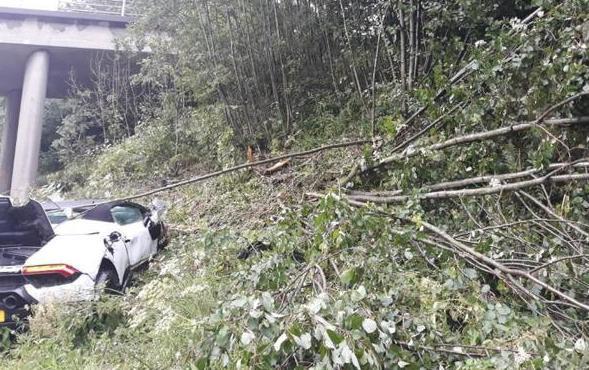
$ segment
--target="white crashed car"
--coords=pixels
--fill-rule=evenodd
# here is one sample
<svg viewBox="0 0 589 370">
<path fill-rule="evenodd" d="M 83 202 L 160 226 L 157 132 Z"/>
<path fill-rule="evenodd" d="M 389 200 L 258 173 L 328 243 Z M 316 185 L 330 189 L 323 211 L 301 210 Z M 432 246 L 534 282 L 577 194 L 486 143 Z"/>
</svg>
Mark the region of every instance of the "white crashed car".
<svg viewBox="0 0 589 370">
<path fill-rule="evenodd" d="M 66 220 L 52 227 L 43 208 L 39 203 L 32 201 L 21 207 L 14 206 L 9 198 L 0 197 L 0 327 L 14 325 L 13 318 L 26 316 L 28 306 L 32 304 L 95 299 L 104 290 L 122 292 L 128 286 L 133 270 L 148 261 L 167 243 L 167 230 L 161 219 L 163 207 L 146 208 L 138 204 L 124 201 L 105 203 L 96 206 L 78 207 L 77 212 L 64 212 L 75 218 Z"/>
</svg>

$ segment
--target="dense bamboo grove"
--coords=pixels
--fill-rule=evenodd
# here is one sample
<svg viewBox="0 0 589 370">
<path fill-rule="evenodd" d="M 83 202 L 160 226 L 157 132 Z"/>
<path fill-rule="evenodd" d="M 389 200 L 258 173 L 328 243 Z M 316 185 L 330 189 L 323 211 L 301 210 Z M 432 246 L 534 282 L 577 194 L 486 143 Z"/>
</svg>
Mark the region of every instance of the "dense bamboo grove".
<svg viewBox="0 0 589 370">
<path fill-rule="evenodd" d="M 153 76 L 154 81 L 171 83 L 185 94 L 185 104 L 219 102 L 223 104 L 226 119 L 239 136 L 251 141 L 261 138 L 270 139 L 277 135 L 287 136 L 296 132 L 307 118 L 321 108 L 338 112 L 348 103 L 358 112 L 358 119 L 375 124 L 383 105 L 405 118 L 412 114 L 421 89 L 430 89 L 461 78 L 460 71 L 472 57 L 474 44 L 487 38 L 489 32 L 501 32 L 499 22 L 518 16 L 524 18 L 536 9 L 531 3 L 507 1 L 500 2 L 438 1 L 280 1 L 251 1 L 176 1 L 162 4 L 146 2 L 141 11 L 145 16 L 137 27 L 141 33 L 157 32 L 168 35 L 155 48 L 168 56 L 167 68 L 149 72 L 165 74 Z"/>
</svg>

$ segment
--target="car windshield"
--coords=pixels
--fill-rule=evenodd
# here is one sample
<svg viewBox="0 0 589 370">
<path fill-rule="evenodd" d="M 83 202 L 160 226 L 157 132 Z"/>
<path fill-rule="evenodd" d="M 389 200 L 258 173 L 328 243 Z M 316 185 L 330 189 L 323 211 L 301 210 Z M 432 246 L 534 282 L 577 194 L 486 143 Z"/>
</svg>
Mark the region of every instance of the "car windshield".
<svg viewBox="0 0 589 370">
<path fill-rule="evenodd" d="M 57 210 L 55 211 L 51 211 L 47 212 L 47 216 L 51 224 L 55 225 L 60 224 L 64 222 L 68 219 L 64 211 L 62 210 Z"/>
<path fill-rule="evenodd" d="M 111 213 L 113 218 L 116 223 L 123 226 L 142 221 L 143 219 L 143 215 L 141 211 L 137 208 L 130 206 L 116 206 L 111 209 Z"/>
<path fill-rule="evenodd" d="M 69 219 L 67 215 L 65 210 L 61 209 L 59 210 L 54 210 L 46 211 L 47 216 L 49 220 L 52 225 L 58 225 L 68 220 Z M 71 217 L 74 218 L 80 215 L 82 213 L 78 210 L 71 210 L 72 214 Z"/>
</svg>

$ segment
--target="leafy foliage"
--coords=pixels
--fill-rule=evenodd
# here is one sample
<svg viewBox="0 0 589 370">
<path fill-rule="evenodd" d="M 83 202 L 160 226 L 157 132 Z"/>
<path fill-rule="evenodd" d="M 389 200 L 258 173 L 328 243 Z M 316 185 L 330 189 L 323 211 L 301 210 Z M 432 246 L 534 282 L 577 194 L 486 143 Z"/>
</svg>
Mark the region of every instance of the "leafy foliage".
<svg viewBox="0 0 589 370">
<path fill-rule="evenodd" d="M 414 226 L 404 226 L 376 214 L 370 209 L 355 209 L 333 196 L 315 204 L 273 209 L 274 217 L 256 216 L 256 224 L 240 222 L 265 207 L 267 198 L 274 198 L 285 190 L 255 178 L 242 183 L 219 181 L 209 184 L 203 189 L 188 189 L 174 195 L 181 205 L 170 209 L 170 222 L 197 228 L 176 235 L 167 252 L 157 260 L 127 297 L 68 307 L 43 307 L 36 313 L 31 329 L 2 360 L 1 366 L 46 367 L 59 363 L 64 367 L 116 367 L 273 368 L 318 367 L 415 368 L 439 365 L 462 369 L 573 367 L 582 366 L 587 347 L 567 340 L 555 340 L 550 319 L 533 314 L 504 288 L 492 287 L 486 276 L 467 266 L 447 252 L 424 251 L 410 242 L 414 235 L 423 232 Z M 260 240 L 272 247 L 243 260 L 237 258 L 239 252 Z M 228 214 L 219 219 L 214 212 L 201 212 L 212 203 Z M 239 203 L 245 189 L 250 197 L 242 206 L 228 210 L 225 205 Z M 187 199 L 195 204 L 187 215 Z"/>
</svg>

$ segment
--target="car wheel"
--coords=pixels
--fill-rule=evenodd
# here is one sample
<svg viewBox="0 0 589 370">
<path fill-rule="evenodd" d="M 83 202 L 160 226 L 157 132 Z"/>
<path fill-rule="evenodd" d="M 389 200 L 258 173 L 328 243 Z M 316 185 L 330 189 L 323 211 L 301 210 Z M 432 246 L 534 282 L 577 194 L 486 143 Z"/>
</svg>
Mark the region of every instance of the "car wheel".
<svg viewBox="0 0 589 370">
<path fill-rule="evenodd" d="M 95 285 L 97 294 L 100 295 L 105 294 L 112 294 L 121 295 L 123 292 L 117 281 L 118 279 L 116 272 L 110 268 L 101 268 L 97 276 Z"/>
</svg>

